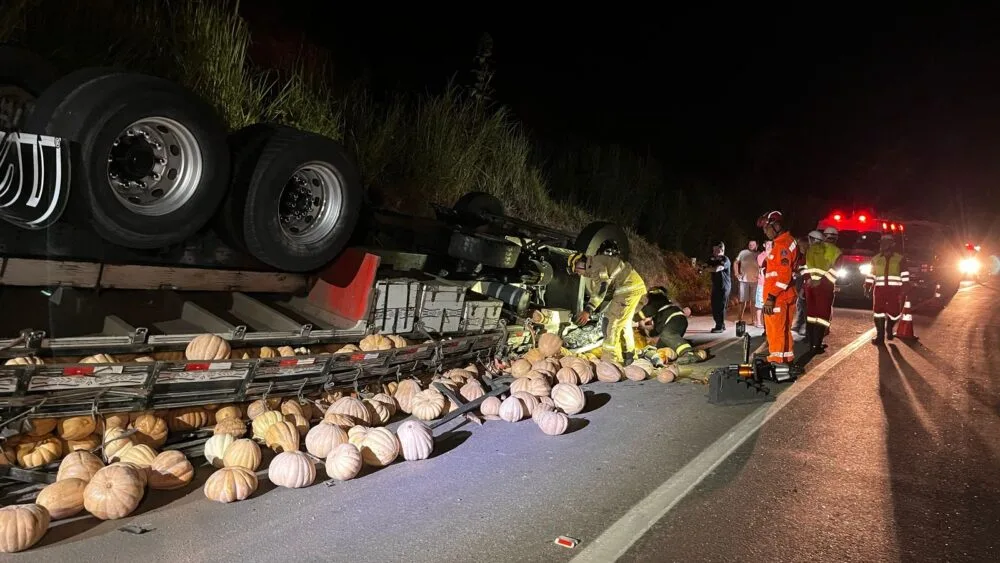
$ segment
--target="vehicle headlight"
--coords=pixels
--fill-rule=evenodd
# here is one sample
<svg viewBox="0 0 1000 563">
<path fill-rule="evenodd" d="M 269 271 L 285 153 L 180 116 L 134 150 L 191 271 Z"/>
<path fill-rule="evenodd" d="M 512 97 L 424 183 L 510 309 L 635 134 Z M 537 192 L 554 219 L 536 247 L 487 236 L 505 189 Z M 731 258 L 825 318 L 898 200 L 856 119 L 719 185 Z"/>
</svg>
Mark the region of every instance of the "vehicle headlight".
<svg viewBox="0 0 1000 563">
<path fill-rule="evenodd" d="M 978 273 L 981 267 L 981 264 L 978 259 L 974 258 L 967 258 L 961 260 L 959 264 L 959 269 L 961 273 L 966 274 L 973 274 Z"/>
<path fill-rule="evenodd" d="M 872 267 L 870 263 L 866 264 L 863 264 L 859 266 L 859 271 L 862 275 L 867 276 L 869 276 L 872 272 Z"/>
<path fill-rule="evenodd" d="M 842 279 L 847 277 L 848 276 L 848 272 L 846 268 L 840 267 L 836 272 L 836 276 L 838 279 Z"/>
</svg>

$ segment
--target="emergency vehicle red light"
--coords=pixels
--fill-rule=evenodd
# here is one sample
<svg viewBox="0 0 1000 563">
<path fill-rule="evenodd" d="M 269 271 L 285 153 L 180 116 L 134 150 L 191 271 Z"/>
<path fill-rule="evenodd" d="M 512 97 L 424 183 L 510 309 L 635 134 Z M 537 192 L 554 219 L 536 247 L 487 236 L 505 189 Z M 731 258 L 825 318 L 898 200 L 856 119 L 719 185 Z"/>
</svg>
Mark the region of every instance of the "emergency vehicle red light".
<svg viewBox="0 0 1000 563">
<path fill-rule="evenodd" d="M 883 221 L 882 226 L 883 229 L 887 229 L 888 227 L 888 225 L 885 221 L 884 223 Z"/>
<path fill-rule="evenodd" d="M 861 222 L 863 223 L 867 221 L 867 216 L 863 215 L 860 215 L 858 218 L 859 222 Z"/>
<path fill-rule="evenodd" d="M 897 229 L 897 225 L 893 223 L 890 228 L 894 231 Z"/>
<path fill-rule="evenodd" d="M 902 224 L 900 224 L 899 227 L 899 231 L 902 232 L 903 232 L 904 228 Z"/>
<path fill-rule="evenodd" d="M 836 221 L 840 221 L 842 218 L 841 214 L 837 213 L 833 215 L 833 219 Z"/>
</svg>

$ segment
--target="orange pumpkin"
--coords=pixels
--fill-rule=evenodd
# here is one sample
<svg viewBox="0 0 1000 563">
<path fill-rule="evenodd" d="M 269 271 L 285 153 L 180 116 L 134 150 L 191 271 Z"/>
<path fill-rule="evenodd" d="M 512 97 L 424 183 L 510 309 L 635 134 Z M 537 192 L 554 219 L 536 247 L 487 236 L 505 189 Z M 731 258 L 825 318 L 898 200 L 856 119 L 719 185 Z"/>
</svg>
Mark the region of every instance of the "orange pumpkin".
<svg viewBox="0 0 1000 563">
<path fill-rule="evenodd" d="M 29 469 L 44 466 L 58 459 L 62 454 L 62 446 L 60 441 L 54 436 L 49 436 L 32 441 L 24 442 L 17 444 L 17 451 L 16 455 L 18 463 L 22 468 Z"/>
<path fill-rule="evenodd" d="M 60 419 L 58 423 L 58 435 L 65 440 L 80 440 L 93 433 L 97 428 L 97 421 L 91 416 L 76 416 Z"/>
<path fill-rule="evenodd" d="M 212 334 L 203 334 L 193 338 L 186 348 L 185 353 L 186 360 L 216 360 L 229 359 L 231 352 L 231 348 L 228 342 L 219 336 Z"/>
<path fill-rule="evenodd" d="M 208 425 L 210 418 L 209 414 L 205 409 L 197 407 L 186 407 L 188 408 L 172 409 L 168 414 L 167 420 L 169 431 L 180 432 L 187 432 L 199 429 Z"/>
<path fill-rule="evenodd" d="M 203 491 L 207 498 L 216 502 L 229 503 L 244 500 L 253 494 L 258 486 L 258 479 L 254 473 L 241 467 L 226 467 L 218 470 L 209 477 L 204 486 Z"/>
<path fill-rule="evenodd" d="M 136 419 L 132 426 L 137 432 L 132 436 L 132 440 L 137 444 L 144 444 L 154 448 L 158 448 L 164 444 L 168 435 L 168 425 L 166 420 L 153 414 L 143 414 Z"/>
<path fill-rule="evenodd" d="M 102 520 L 110 520 L 122 518 L 132 513 L 138 506 L 143 496 L 146 479 L 140 474 L 140 470 L 127 464 L 113 464 L 99 470 L 87 485 L 84 492 L 84 506 L 86 510 L 96 517 Z"/>
<path fill-rule="evenodd" d="M 213 430 L 213 435 L 228 434 L 240 439 L 247 434 L 247 425 L 243 420 L 236 418 L 226 418 L 216 424 Z"/>
<path fill-rule="evenodd" d="M 88 482 L 78 478 L 67 478 L 48 485 L 40 491 L 36 499 L 36 504 L 45 507 L 49 512 L 51 519 L 56 520 L 74 516 L 84 509 L 83 495 Z"/>
<path fill-rule="evenodd" d="M 46 508 L 37 504 L 20 504 L 0 507 L 0 552 L 7 553 L 19 552 L 29 548 L 39 541 L 47 530 L 50 522 L 50 516 Z"/>
<path fill-rule="evenodd" d="M 33 428 L 27 434 L 34 437 L 38 437 L 46 435 L 52 432 L 56 429 L 59 420 L 55 418 L 34 418 L 30 420 Z"/>
<path fill-rule="evenodd" d="M 97 471 L 104 467 L 104 463 L 95 455 L 89 452 L 83 451 L 76 451 L 67 455 L 61 462 L 57 473 L 56 480 L 59 481 L 65 479 L 80 479 L 88 483 Z"/>
<path fill-rule="evenodd" d="M 276 452 L 283 452 L 298 451 L 300 443 L 300 435 L 298 429 L 290 422 L 286 421 L 282 421 L 269 426 L 265 434 L 265 444 Z"/>
<path fill-rule="evenodd" d="M 191 482 L 194 476 L 194 467 L 181 451 L 173 450 L 168 450 L 157 455 L 149 469 L 148 484 L 150 488 L 160 490 L 173 490 L 181 488 Z"/>
<path fill-rule="evenodd" d="M 256 471 L 260 464 L 262 455 L 260 448 L 256 443 L 249 439 L 238 439 L 228 446 L 223 456 L 223 463 L 224 467 L 241 467 L 251 471 Z"/>
</svg>

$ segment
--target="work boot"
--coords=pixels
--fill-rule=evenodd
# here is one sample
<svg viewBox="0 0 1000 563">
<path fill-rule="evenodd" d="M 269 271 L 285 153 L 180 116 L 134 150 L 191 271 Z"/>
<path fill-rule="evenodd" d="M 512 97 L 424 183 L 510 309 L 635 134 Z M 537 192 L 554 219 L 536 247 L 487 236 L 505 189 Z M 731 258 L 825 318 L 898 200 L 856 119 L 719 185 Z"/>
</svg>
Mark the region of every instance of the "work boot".
<svg viewBox="0 0 1000 563">
<path fill-rule="evenodd" d="M 875 321 L 876 332 L 876 336 L 871 340 L 872 344 L 877 345 L 884 345 L 885 329 L 886 322 L 884 318 L 876 318 Z"/>
<path fill-rule="evenodd" d="M 679 365 L 687 365 L 697 363 L 701 360 L 695 353 L 691 352 L 686 352 L 679 357 L 675 362 Z"/>
<path fill-rule="evenodd" d="M 886 336 L 887 340 L 892 341 L 895 337 L 894 332 L 894 328 L 896 321 L 891 319 L 887 319 L 886 326 Z"/>
<path fill-rule="evenodd" d="M 625 352 L 623 355 L 623 361 L 622 365 L 624 366 L 628 366 L 633 363 L 634 359 L 634 352 Z"/>
<path fill-rule="evenodd" d="M 817 323 L 814 327 L 812 346 L 813 351 L 817 354 L 823 354 L 826 348 L 823 342 L 825 330 L 825 327 Z"/>
</svg>

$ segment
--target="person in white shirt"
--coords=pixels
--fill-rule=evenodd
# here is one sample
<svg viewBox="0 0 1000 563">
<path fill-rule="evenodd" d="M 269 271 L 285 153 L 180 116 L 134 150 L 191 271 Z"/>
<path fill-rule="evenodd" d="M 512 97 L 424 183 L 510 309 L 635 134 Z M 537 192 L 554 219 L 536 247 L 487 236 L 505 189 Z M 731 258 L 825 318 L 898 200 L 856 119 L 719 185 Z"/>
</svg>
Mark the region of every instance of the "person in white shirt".
<svg viewBox="0 0 1000 563">
<path fill-rule="evenodd" d="M 752 318 L 755 322 L 759 313 L 756 304 L 756 297 L 759 271 L 757 243 L 754 239 L 748 242 L 747 248 L 740 251 L 735 260 L 734 267 L 737 280 L 739 284 L 740 321 L 743 321 L 749 302 L 752 313 Z"/>
</svg>

